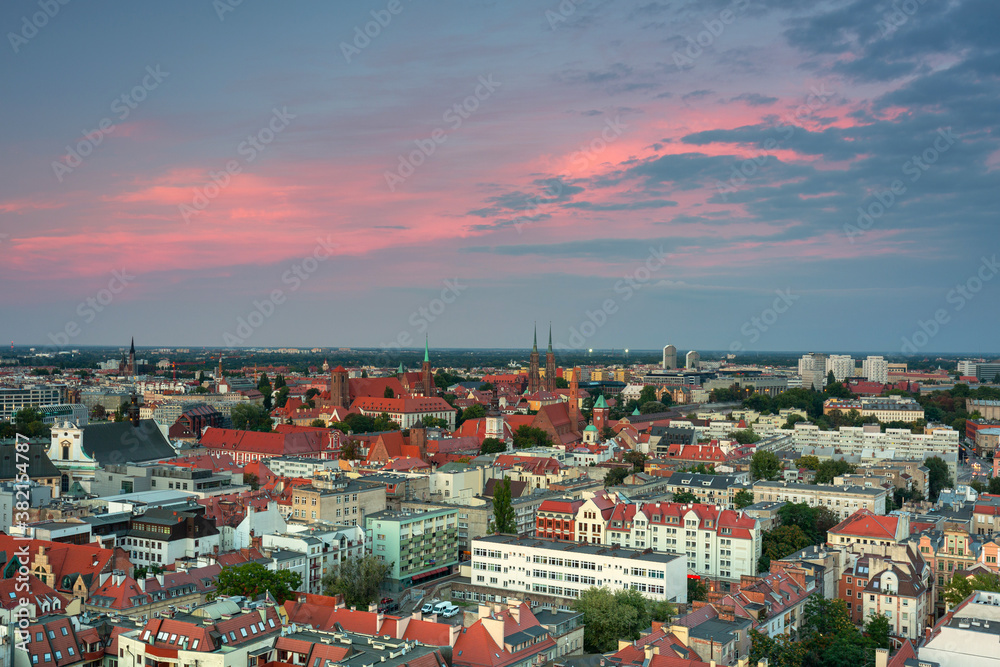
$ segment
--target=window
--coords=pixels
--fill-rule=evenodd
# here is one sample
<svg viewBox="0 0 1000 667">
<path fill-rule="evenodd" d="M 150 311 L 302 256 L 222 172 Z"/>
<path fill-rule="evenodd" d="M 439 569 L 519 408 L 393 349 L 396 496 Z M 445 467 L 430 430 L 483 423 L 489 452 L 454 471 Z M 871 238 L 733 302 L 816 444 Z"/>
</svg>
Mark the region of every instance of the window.
<svg viewBox="0 0 1000 667">
<path fill-rule="evenodd" d="M 61 628 L 61 632 L 63 636 L 68 636 L 68 631 L 66 627 L 64 626 L 62 627 Z"/>
</svg>

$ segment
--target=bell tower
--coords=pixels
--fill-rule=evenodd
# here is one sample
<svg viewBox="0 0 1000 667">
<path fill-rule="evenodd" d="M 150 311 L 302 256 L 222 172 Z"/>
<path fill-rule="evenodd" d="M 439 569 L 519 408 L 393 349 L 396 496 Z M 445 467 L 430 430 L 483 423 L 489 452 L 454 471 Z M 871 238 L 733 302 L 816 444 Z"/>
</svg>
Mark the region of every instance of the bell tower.
<svg viewBox="0 0 1000 667">
<path fill-rule="evenodd" d="M 556 365 L 552 342 L 552 329 L 550 321 L 548 348 L 546 358 L 546 371 L 545 380 L 546 390 L 551 393 L 554 393 L 556 389 Z"/>
</svg>

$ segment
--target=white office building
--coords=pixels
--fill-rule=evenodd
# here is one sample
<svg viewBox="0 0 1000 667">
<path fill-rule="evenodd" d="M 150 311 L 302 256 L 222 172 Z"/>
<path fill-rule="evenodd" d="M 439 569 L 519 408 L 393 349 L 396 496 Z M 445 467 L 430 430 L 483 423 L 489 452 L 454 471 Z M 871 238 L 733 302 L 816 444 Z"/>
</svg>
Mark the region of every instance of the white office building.
<svg viewBox="0 0 1000 667">
<path fill-rule="evenodd" d="M 863 374 L 868 381 L 884 383 L 888 383 L 888 364 L 882 356 L 868 356 L 863 362 Z"/>
<path fill-rule="evenodd" d="M 678 554 L 622 548 L 599 544 L 577 543 L 500 534 L 472 540 L 471 584 L 498 588 L 508 591 L 508 595 L 525 595 L 529 597 L 533 593 L 565 599 L 569 605 L 586 588 L 606 586 L 611 589 L 632 588 L 651 600 L 687 603 L 687 576 L 686 559 Z"/>
<path fill-rule="evenodd" d="M 854 376 L 855 362 L 853 358 L 849 355 L 830 355 L 826 361 L 826 373 L 832 372 L 836 381 L 841 382 L 849 378 Z"/>
</svg>

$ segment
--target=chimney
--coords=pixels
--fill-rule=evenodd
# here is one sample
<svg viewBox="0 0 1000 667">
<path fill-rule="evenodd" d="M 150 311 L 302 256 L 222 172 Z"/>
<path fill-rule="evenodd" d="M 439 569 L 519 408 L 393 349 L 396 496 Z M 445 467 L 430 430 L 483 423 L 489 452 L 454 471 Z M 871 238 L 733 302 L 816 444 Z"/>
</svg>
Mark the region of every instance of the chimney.
<svg viewBox="0 0 1000 667">
<path fill-rule="evenodd" d="M 145 593 L 146 589 L 146 578 L 142 578 L 137 581 L 140 590 L 144 593 Z"/>
<path fill-rule="evenodd" d="M 889 652 L 887 649 L 879 648 L 875 650 L 875 667 L 887 667 L 888 664 Z"/>
<path fill-rule="evenodd" d="M 509 612 L 513 620 L 519 625 L 521 621 L 520 609 L 520 605 L 514 605 L 509 608 Z"/>
<path fill-rule="evenodd" d="M 498 619 L 491 617 L 480 618 L 483 628 L 485 629 L 496 644 L 501 647 L 505 645 L 504 638 L 504 623 L 503 619 Z"/>
</svg>

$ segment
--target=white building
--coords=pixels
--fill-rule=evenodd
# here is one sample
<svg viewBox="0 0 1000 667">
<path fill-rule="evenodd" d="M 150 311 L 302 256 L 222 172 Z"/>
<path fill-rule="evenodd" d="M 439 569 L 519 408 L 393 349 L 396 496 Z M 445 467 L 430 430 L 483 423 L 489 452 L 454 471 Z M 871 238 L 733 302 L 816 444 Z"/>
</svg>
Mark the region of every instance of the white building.
<svg viewBox="0 0 1000 667">
<path fill-rule="evenodd" d="M 961 376 L 970 377 L 976 377 L 978 368 L 979 362 L 970 360 L 960 360 L 957 364 L 957 374 Z"/>
<path fill-rule="evenodd" d="M 591 544 L 574 543 L 508 535 L 491 535 L 472 541 L 472 557 L 471 580 L 472 584 L 502 588 L 512 594 L 529 596 L 534 593 L 566 599 L 568 603 L 579 597 L 581 591 L 594 586 L 606 586 L 612 589 L 633 588 L 651 600 L 687 603 L 687 579 L 684 559 L 675 554 L 643 551 Z"/>
<path fill-rule="evenodd" d="M 677 351 L 675 345 L 668 344 L 663 348 L 662 367 L 664 369 L 675 369 L 677 366 Z"/>
<path fill-rule="evenodd" d="M 805 503 L 811 507 L 824 506 L 831 510 L 838 518 L 844 519 L 860 509 L 866 509 L 877 515 L 885 515 L 885 500 L 889 491 L 883 488 L 871 488 L 856 486 L 832 486 L 770 481 L 758 481 L 753 484 L 754 501 L 759 502 L 776 502 Z"/>
<path fill-rule="evenodd" d="M 688 352 L 685 358 L 685 365 L 686 369 L 693 370 L 698 370 L 700 362 L 700 354 L 696 351 L 693 350 Z"/>
<path fill-rule="evenodd" d="M 816 424 L 796 423 L 793 433 L 794 448 L 801 450 L 807 447 L 832 449 L 845 456 L 868 458 L 889 458 L 915 460 L 923 460 L 934 455 L 942 455 L 946 462 L 957 458 L 959 442 L 959 431 L 938 428 L 930 433 L 913 433 L 908 429 L 888 429 L 884 432 L 876 425 L 857 427 L 842 427 L 836 431 L 821 431 Z"/>
<path fill-rule="evenodd" d="M 833 372 L 836 381 L 841 382 L 846 379 L 854 376 L 855 362 L 853 358 L 849 355 L 830 355 L 826 361 L 826 373 Z"/>
<path fill-rule="evenodd" d="M 995 667 L 1000 666 L 1000 655 L 997 650 L 998 638 L 1000 634 L 1000 593 L 977 591 L 954 609 L 953 613 L 944 617 L 932 631 L 929 637 L 917 651 L 921 665 L 926 662 L 941 667 Z"/>
<path fill-rule="evenodd" d="M 802 387 L 810 389 L 822 390 L 825 386 L 827 374 L 826 369 L 826 354 L 809 353 L 801 357 L 798 363 L 798 373 L 802 380 Z"/>
<path fill-rule="evenodd" d="M 873 382 L 888 383 L 888 364 L 882 356 L 868 356 L 863 362 L 863 373 L 866 379 Z"/>
</svg>

